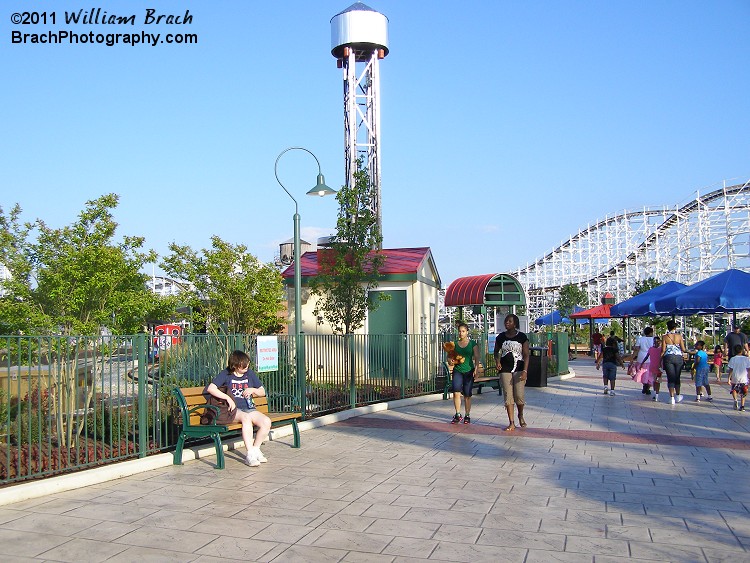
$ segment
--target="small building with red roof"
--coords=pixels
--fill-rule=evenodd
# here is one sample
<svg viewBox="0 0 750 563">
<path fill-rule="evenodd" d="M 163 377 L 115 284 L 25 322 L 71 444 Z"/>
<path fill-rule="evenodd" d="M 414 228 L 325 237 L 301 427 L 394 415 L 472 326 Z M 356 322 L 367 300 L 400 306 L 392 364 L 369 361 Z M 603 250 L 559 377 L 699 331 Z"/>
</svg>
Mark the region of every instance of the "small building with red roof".
<svg viewBox="0 0 750 563">
<path fill-rule="evenodd" d="M 380 302 L 377 310 L 369 313 L 365 325 L 355 332 L 362 334 L 437 334 L 439 291 L 442 283 L 429 247 L 383 249 L 379 251 L 386 258 L 380 270 L 381 279 L 377 288 L 371 291 L 371 296 L 376 299 L 382 292 L 391 298 Z M 302 331 L 307 334 L 332 334 L 335 330 L 325 322 L 321 324 L 313 313 L 317 299 L 309 290 L 310 281 L 319 274 L 325 249 L 303 253 L 300 263 L 302 294 Z M 282 272 L 282 278 L 287 289 L 289 320 L 293 324 L 294 298 L 292 289 L 294 284 L 294 269 L 292 264 Z"/>
</svg>

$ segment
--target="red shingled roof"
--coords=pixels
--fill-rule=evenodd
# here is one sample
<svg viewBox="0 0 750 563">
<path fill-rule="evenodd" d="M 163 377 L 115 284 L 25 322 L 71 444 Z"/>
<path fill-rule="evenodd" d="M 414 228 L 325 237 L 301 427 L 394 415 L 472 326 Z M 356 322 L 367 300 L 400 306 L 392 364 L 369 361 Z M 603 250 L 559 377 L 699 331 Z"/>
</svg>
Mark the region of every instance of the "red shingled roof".
<svg viewBox="0 0 750 563">
<path fill-rule="evenodd" d="M 429 247 L 420 247 L 418 248 L 407 248 L 383 249 L 380 251 L 385 257 L 385 261 L 380 270 L 380 274 L 385 275 L 410 274 L 416 274 L 421 269 L 422 265 L 431 252 Z M 300 264 L 300 268 L 302 277 L 314 277 L 319 273 L 318 252 L 307 252 L 303 254 Z M 291 278 L 295 275 L 293 265 L 286 268 L 282 273 L 282 278 Z"/>
</svg>

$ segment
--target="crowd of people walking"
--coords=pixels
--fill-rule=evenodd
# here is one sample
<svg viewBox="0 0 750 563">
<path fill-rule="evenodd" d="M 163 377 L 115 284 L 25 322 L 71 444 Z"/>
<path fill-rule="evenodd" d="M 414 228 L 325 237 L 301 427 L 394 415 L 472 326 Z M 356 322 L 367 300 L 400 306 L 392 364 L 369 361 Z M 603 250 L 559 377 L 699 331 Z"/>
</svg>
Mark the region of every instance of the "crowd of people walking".
<svg viewBox="0 0 750 563">
<path fill-rule="evenodd" d="M 667 321 L 667 332 L 661 337 L 654 335 L 653 327 L 646 327 L 635 343 L 632 354 L 626 356 L 623 352 L 620 341 L 612 331 L 605 342 L 600 334 L 599 342 L 603 342 L 598 352 L 593 338 L 592 343 L 597 370 L 602 369 L 604 394 L 614 395 L 618 367 L 624 367 L 629 360 L 628 375 L 642 386 L 642 394 L 652 396 L 652 401 L 659 402 L 662 383 L 666 382 L 669 404 L 676 404 L 685 400 L 682 391 L 682 374 L 686 359 L 692 357 L 691 378 L 695 387 L 695 402 L 713 400 L 709 374 L 713 366 L 717 384 L 722 382 L 724 358 L 728 358 L 727 369 L 727 382 L 737 410 L 744 411 L 750 373 L 750 348 L 747 338 L 736 323 L 724 342 L 724 347 L 716 346 L 710 360 L 703 340 L 696 341 L 692 352 L 688 349 L 675 321 Z"/>
<path fill-rule="evenodd" d="M 662 386 L 665 382 L 669 403 L 674 405 L 683 401 L 682 376 L 686 361 L 692 361 L 691 378 L 694 385 L 696 402 L 713 400 L 710 376 L 712 368 L 718 383 L 722 383 L 724 359 L 727 358 L 727 382 L 737 410 L 744 411 L 750 375 L 750 348 L 747 338 L 736 324 L 724 340 L 724 347 L 716 346 L 710 359 L 703 340 L 696 341 L 693 350 L 689 350 L 675 320 L 669 320 L 664 336 L 655 336 L 653 327 L 647 326 L 636 340 L 632 353 L 625 354 L 623 340 L 612 331 L 606 338 L 597 331 L 592 337 L 592 348 L 597 370 L 602 370 L 603 394 L 615 396 L 618 367 L 625 367 L 625 361 L 629 362 L 628 375 L 642 386 L 641 392 L 659 403 Z M 527 426 L 524 416 L 525 394 L 530 349 L 528 336 L 519 330 L 519 318 L 510 313 L 504 320 L 505 330 L 496 334 L 493 358 L 502 389 L 508 420 L 505 433 L 516 430 L 516 417 L 521 428 Z M 461 360 L 454 364 L 449 361 L 455 413 L 450 421 L 454 424 L 471 424 L 471 399 L 475 376 L 484 372 L 477 342 L 470 338 L 468 326 L 464 323 L 458 323 L 458 336 L 453 347 Z M 463 398 L 464 414 L 460 413 Z"/>
</svg>

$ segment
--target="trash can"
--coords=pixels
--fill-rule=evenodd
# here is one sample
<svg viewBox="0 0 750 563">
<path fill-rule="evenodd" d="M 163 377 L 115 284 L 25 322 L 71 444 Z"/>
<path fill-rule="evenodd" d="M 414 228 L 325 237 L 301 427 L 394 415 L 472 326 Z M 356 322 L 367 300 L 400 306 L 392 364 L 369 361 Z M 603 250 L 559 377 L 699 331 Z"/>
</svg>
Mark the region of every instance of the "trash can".
<svg viewBox="0 0 750 563">
<path fill-rule="evenodd" d="M 526 386 L 531 387 L 547 387 L 547 347 L 530 347 L 529 367 L 528 365 Z"/>
</svg>

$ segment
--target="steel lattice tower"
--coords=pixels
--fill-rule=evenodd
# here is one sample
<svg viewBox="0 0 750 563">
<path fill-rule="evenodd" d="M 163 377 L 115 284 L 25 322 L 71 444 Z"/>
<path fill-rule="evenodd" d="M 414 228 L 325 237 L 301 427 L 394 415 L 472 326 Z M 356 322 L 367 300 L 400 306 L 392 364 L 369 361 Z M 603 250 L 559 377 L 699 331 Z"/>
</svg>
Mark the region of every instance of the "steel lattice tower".
<svg viewBox="0 0 750 563">
<path fill-rule="evenodd" d="M 527 293 L 529 317 L 532 321 L 554 309 L 560 287 L 570 283 L 577 284 L 587 292 L 590 306 L 600 303 L 603 294 L 610 291 L 618 302 L 632 296 L 636 282 L 651 277 L 663 282 L 675 280 L 689 285 L 732 267 L 750 271 L 750 181 L 741 184 L 720 187 L 703 195 L 698 193 L 688 202 L 669 207 L 646 208 L 609 215 L 583 228 L 546 255 L 512 272 L 522 284 Z"/>
<path fill-rule="evenodd" d="M 361 159 L 369 176 L 370 188 L 372 192 L 372 210 L 377 218 L 378 229 L 382 234 L 380 152 L 380 87 L 379 60 L 388 55 L 388 22 L 387 17 L 358 1 L 331 19 L 332 54 L 337 60 L 338 67 L 343 69 L 345 173 L 347 187 L 355 185 L 354 175 L 357 170 L 357 160 Z"/>
</svg>

